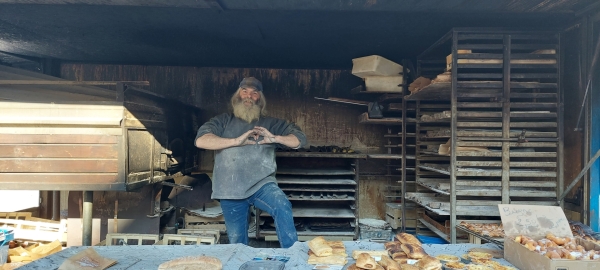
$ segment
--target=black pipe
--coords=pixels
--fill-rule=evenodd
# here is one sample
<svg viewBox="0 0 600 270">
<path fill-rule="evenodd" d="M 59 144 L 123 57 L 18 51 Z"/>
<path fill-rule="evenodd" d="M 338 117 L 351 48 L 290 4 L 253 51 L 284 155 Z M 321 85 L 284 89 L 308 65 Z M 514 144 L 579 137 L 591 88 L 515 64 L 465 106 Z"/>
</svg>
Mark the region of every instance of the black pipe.
<svg viewBox="0 0 600 270">
<path fill-rule="evenodd" d="M 52 216 L 51 220 L 57 221 L 60 220 L 60 191 L 53 191 L 52 196 L 53 196 L 52 209 Z"/>
</svg>

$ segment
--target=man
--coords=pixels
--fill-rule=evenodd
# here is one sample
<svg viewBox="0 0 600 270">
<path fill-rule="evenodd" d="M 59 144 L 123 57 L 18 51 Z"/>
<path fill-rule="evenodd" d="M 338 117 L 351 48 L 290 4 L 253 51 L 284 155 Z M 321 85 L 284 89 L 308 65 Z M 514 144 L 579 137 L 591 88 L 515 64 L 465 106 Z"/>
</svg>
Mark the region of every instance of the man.
<svg viewBox="0 0 600 270">
<path fill-rule="evenodd" d="M 242 80 L 238 89 L 231 99 L 233 114 L 227 113 L 216 116 L 199 128 L 195 142 L 196 147 L 216 151 L 213 173 L 213 188 L 212 199 L 220 199 L 230 243 L 239 243 L 248 244 L 248 215 L 250 204 L 270 214 L 274 219 L 278 238 L 282 248 L 287 248 L 293 245 L 298 239 L 293 220 L 291 204 L 284 193 L 276 184 L 275 173 L 277 168 L 275 160 L 275 149 L 277 145 L 282 145 L 292 148 L 299 148 L 306 145 L 306 136 L 295 124 L 279 119 L 265 116 L 266 99 L 263 94 L 262 82 L 253 77 L 249 77 Z"/>
</svg>

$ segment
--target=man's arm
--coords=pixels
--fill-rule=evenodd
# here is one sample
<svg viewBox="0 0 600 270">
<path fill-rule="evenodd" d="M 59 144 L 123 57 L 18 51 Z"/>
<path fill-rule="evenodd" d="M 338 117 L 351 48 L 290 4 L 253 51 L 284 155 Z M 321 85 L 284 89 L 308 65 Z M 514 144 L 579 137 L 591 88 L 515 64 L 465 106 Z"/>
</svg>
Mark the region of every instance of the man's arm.
<svg viewBox="0 0 600 270">
<path fill-rule="evenodd" d="M 232 147 L 244 145 L 249 144 L 254 144 L 256 143 L 248 139 L 248 137 L 257 133 L 253 130 L 250 130 L 236 138 L 223 138 L 218 136 L 211 133 L 207 133 L 196 139 L 195 146 L 202 149 L 213 150 L 220 150 Z"/>
<path fill-rule="evenodd" d="M 300 141 L 295 135 L 291 134 L 284 136 L 278 136 L 276 135 L 272 137 L 265 137 L 264 140 L 259 142 L 259 144 L 270 143 L 278 143 L 294 149 L 299 147 L 300 145 Z"/>
<path fill-rule="evenodd" d="M 294 134 L 290 134 L 282 136 L 277 135 L 273 135 L 270 131 L 263 127 L 255 127 L 254 129 L 257 133 L 259 135 L 263 136 L 263 140 L 260 141 L 259 144 L 269 144 L 276 143 L 281 144 L 294 149 L 300 147 L 300 141 Z"/>
</svg>

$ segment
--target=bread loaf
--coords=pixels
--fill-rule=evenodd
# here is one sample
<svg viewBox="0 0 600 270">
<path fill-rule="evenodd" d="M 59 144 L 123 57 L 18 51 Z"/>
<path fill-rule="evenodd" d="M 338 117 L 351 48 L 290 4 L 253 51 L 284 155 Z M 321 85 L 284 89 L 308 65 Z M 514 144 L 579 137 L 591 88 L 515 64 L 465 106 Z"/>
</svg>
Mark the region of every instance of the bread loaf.
<svg viewBox="0 0 600 270">
<path fill-rule="evenodd" d="M 363 269 L 376 269 L 377 262 L 376 262 L 374 258 L 372 258 L 369 254 L 365 253 L 360 253 L 357 258 L 356 261 L 356 266 L 357 266 Z"/>
<path fill-rule="evenodd" d="M 425 270 L 442 270 L 442 265 L 441 261 L 433 257 L 426 255 L 418 261 L 415 265 L 416 266 L 420 268 L 418 269 Z"/>
<path fill-rule="evenodd" d="M 404 270 L 420 270 L 420 268 L 416 266 L 407 264 L 401 264 L 401 269 Z"/>
<path fill-rule="evenodd" d="M 401 270 L 400 266 L 398 263 L 386 256 L 382 256 L 380 261 L 378 263 L 386 270 Z"/>
<path fill-rule="evenodd" d="M 218 258 L 206 256 L 190 256 L 188 257 L 183 257 L 168 261 L 159 265 L 158 270 L 222 270 L 222 263 Z"/>
<path fill-rule="evenodd" d="M 401 247 L 399 246 L 403 243 L 401 243 L 398 241 L 391 241 L 393 242 L 388 242 L 384 243 L 384 246 L 386 250 L 392 249 L 397 247 Z"/>
<path fill-rule="evenodd" d="M 317 237 L 316 237 L 308 242 L 308 245 L 315 255 L 320 257 L 329 256 L 333 254 L 333 252 L 332 248 L 328 245 L 327 246 L 327 241 L 321 236 Z"/>
<path fill-rule="evenodd" d="M 406 233 L 398 233 L 400 234 L 396 234 L 395 238 L 400 242 L 403 244 L 410 244 L 420 246 L 422 246 L 422 243 L 414 236 L 410 234 Z"/>
<path fill-rule="evenodd" d="M 409 258 L 414 259 L 420 259 L 427 255 L 421 246 L 410 244 L 402 244 L 401 249 L 407 254 Z"/>
</svg>

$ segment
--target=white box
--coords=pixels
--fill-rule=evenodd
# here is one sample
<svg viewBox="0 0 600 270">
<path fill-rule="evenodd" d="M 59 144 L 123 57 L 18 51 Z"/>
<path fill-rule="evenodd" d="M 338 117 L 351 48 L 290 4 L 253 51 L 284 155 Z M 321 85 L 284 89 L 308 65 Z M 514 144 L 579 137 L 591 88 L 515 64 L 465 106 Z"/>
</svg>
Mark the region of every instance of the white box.
<svg viewBox="0 0 600 270">
<path fill-rule="evenodd" d="M 403 86 L 402 88 L 403 82 L 403 76 L 370 76 L 364 78 L 365 82 L 366 91 L 377 92 L 402 92 Z"/>
<path fill-rule="evenodd" d="M 402 66 L 383 57 L 377 55 L 373 55 L 364 57 L 352 59 L 353 64 L 352 73 L 354 75 L 363 78 L 370 76 L 396 76 L 402 73 Z"/>
</svg>

